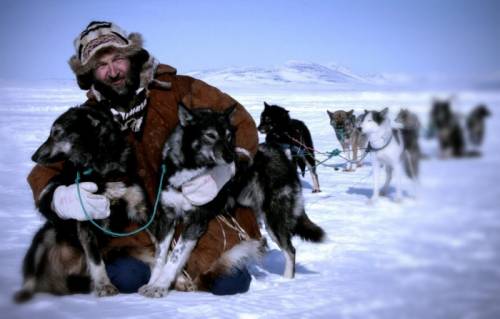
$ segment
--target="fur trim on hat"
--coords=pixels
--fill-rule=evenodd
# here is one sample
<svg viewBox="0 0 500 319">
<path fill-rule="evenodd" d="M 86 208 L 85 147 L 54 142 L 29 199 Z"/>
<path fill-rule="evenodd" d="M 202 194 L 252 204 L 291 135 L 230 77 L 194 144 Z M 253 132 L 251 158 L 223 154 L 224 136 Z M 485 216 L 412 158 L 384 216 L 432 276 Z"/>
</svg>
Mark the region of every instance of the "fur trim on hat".
<svg viewBox="0 0 500 319">
<path fill-rule="evenodd" d="M 109 46 L 105 46 L 96 51 L 86 64 L 82 64 L 82 63 L 76 54 L 71 57 L 68 62 L 72 70 L 77 77 L 83 75 L 85 75 L 92 71 L 95 65 L 95 60 L 94 58 L 96 53 L 103 50 L 114 46 L 117 51 L 122 53 L 129 57 L 138 53 L 143 49 L 143 39 L 141 34 L 137 33 L 131 33 L 128 37 L 130 44 L 125 47 L 115 47 L 111 42 Z"/>
</svg>

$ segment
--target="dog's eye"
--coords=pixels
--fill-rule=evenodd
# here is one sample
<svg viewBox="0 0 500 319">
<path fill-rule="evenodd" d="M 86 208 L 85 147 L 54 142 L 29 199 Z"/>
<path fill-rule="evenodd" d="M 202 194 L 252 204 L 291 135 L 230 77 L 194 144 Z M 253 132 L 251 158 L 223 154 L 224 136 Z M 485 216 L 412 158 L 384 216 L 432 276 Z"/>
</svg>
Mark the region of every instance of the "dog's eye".
<svg viewBox="0 0 500 319">
<path fill-rule="evenodd" d="M 63 130 L 59 127 L 55 126 L 57 127 L 53 127 L 51 133 L 52 138 L 57 139 L 58 139 L 62 136 L 63 132 Z"/>
<path fill-rule="evenodd" d="M 205 136 L 203 136 L 206 141 L 210 142 L 214 142 L 218 137 L 217 133 L 213 132 L 208 132 L 203 135 Z"/>
</svg>

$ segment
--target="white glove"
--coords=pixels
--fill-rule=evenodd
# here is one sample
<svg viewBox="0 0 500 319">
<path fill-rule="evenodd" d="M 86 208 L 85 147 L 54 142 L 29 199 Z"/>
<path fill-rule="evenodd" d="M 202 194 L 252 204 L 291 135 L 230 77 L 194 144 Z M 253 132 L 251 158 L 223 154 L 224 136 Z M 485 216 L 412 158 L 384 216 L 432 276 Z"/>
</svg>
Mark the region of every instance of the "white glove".
<svg viewBox="0 0 500 319">
<path fill-rule="evenodd" d="M 94 182 L 84 182 L 79 184 L 81 199 L 81 203 L 77 191 L 77 185 L 73 184 L 68 186 L 58 186 L 54 192 L 52 203 L 52 208 L 61 219 L 75 219 L 81 221 L 88 220 L 82 208 L 82 202 L 87 212 L 92 219 L 100 219 L 107 218 L 110 214 L 110 203 L 107 197 L 103 195 L 92 194 L 97 191 L 98 187 Z"/>
<path fill-rule="evenodd" d="M 184 196 L 195 206 L 201 206 L 213 200 L 222 188 L 231 178 L 235 173 L 235 165 L 233 161 L 232 163 L 219 165 L 209 170 L 204 174 L 197 177 L 183 184 L 181 188 Z"/>
</svg>

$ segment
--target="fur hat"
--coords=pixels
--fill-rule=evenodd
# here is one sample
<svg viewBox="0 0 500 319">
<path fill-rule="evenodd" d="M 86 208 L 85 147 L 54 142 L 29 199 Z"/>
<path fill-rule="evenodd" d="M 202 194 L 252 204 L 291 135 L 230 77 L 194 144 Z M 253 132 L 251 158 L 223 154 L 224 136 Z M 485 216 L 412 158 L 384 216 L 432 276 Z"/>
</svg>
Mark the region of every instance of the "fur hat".
<svg viewBox="0 0 500 319">
<path fill-rule="evenodd" d="M 129 35 L 117 25 L 111 22 L 92 21 L 81 33 L 74 41 L 74 45 L 76 54 L 71 57 L 69 61 L 69 65 L 78 78 L 86 75 L 94 68 L 94 62 L 93 58 L 98 51 L 103 49 L 112 47 L 116 48 L 126 55 L 131 56 L 136 54 L 143 50 L 143 43 L 142 36 L 138 33 L 132 33 Z"/>
</svg>

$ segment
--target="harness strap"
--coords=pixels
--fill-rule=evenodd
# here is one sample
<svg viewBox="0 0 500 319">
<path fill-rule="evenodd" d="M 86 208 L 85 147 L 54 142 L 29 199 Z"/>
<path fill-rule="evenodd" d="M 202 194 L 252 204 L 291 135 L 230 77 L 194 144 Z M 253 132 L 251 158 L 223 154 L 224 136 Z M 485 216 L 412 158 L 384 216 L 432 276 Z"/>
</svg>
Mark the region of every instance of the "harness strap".
<svg viewBox="0 0 500 319">
<path fill-rule="evenodd" d="M 237 231 L 240 240 L 248 240 L 251 238 L 248 234 L 241 226 L 236 220 L 234 217 L 227 214 L 223 214 L 225 215 L 219 215 L 218 214 L 217 219 L 225 224 L 230 228 L 236 231 Z M 230 217 L 231 221 L 231 222 L 225 217 L 226 216 Z"/>
<path fill-rule="evenodd" d="M 223 225 L 222 226 L 221 221 L 218 215 L 216 219 L 219 225 L 221 230 L 221 234 L 223 235 L 223 247 L 222 251 L 225 251 L 227 246 L 227 242 L 226 235 Z"/>
</svg>

